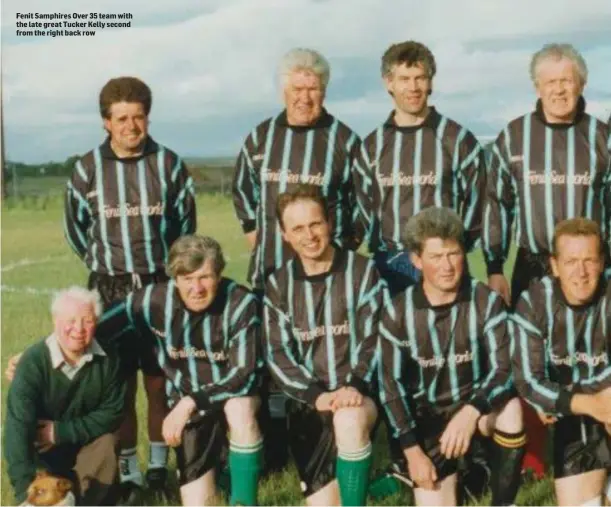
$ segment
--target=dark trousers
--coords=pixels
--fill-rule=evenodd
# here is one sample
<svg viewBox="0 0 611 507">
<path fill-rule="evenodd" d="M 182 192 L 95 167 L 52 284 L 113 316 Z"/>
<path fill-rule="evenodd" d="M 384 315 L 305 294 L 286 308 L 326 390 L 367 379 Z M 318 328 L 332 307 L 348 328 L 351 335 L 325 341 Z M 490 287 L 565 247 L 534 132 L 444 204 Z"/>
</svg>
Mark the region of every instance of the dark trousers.
<svg viewBox="0 0 611 507">
<path fill-rule="evenodd" d="M 53 448 L 49 451 L 40 455 L 40 460 L 52 474 L 68 478 L 72 481 L 75 495 L 80 505 L 114 505 L 117 499 L 118 468 L 116 447 L 117 437 L 113 434 L 107 433 L 81 447 L 73 445 L 61 445 Z"/>
</svg>

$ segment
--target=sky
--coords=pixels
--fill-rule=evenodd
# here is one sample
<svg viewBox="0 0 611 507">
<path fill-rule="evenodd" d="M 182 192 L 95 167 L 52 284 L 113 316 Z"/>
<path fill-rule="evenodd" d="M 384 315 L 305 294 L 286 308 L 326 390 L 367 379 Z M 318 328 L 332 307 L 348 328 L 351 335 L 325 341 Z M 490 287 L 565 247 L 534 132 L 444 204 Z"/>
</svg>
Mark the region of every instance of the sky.
<svg viewBox="0 0 611 507">
<path fill-rule="evenodd" d="M 508 121 L 533 109 L 535 96 L 528 70 L 531 55 L 548 42 L 569 42 L 584 55 L 590 72 L 585 94 L 588 112 L 605 120 L 611 115 L 611 0 L 245 0 L 13 0 L 2 1 L 2 91 L 6 155 L 9 160 L 38 163 L 84 153 L 101 143 L 104 137 L 98 106 L 98 93 L 108 79 L 122 75 L 136 75 L 149 84 L 153 92 L 150 133 L 158 141 L 184 157 L 235 156 L 248 132 L 257 124 L 283 108 L 276 66 L 284 53 L 294 47 L 311 47 L 323 53 L 332 65 L 326 103 L 327 110 L 364 136 L 385 120 L 392 107 L 379 73 L 381 55 L 391 43 L 411 39 L 426 43 L 434 53 L 438 69 L 430 102 L 442 113 L 463 124 L 483 140 L 494 137 Z M 16 13 L 132 13 L 131 28 L 99 28 L 93 37 L 17 37 Z"/>
</svg>

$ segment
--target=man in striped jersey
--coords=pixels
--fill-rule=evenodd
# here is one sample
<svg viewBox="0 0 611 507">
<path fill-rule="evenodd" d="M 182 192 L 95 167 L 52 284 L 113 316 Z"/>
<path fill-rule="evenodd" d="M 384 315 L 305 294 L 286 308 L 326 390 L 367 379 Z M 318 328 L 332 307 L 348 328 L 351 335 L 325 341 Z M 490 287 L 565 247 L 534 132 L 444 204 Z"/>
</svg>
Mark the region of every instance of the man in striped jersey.
<svg viewBox="0 0 611 507">
<path fill-rule="evenodd" d="M 423 273 L 422 281 L 396 296 L 386 310 L 380 325 L 381 360 L 378 369 L 380 397 L 404 455 L 404 469 L 415 484 L 415 497 L 417 505 L 456 505 L 457 458 L 465 455 L 476 433 L 492 437 L 492 505 L 509 505 L 514 502 L 518 487 L 525 440 L 520 403 L 512 390 L 507 312 L 502 298 L 483 284 L 472 279 L 465 271 L 465 237 L 460 217 L 448 208 L 428 208 L 411 219 L 406 226 L 405 242 L 414 264 Z"/>
<path fill-rule="evenodd" d="M 607 471 L 611 466 L 611 451 L 609 436 L 611 421 L 611 367 L 609 363 L 611 322 L 611 288 L 603 278 L 604 248 L 600 228 L 596 222 L 583 218 L 576 218 L 561 222 L 556 226 L 552 244 L 551 266 L 554 277 L 547 276 L 532 284 L 520 297 L 512 317 L 515 347 L 514 354 L 514 373 L 516 385 L 520 393 L 537 411 L 542 419 L 555 425 L 553 451 L 556 498 L 559 505 L 603 505 L 601 495 L 604 490 Z"/>
<path fill-rule="evenodd" d="M 324 197 L 316 188 L 301 186 L 279 196 L 276 213 L 285 239 L 298 255 L 269 276 L 266 283 L 264 305 L 264 353 L 271 373 L 288 397 L 289 440 L 308 505 L 341 505 L 356 505 L 365 505 L 371 457 L 370 432 L 376 420 L 377 409 L 371 398 L 369 384 L 375 368 L 375 350 L 378 337 L 377 320 L 385 287 L 372 262 L 348 250 L 340 250 L 331 245 L 331 220 Z"/>
<path fill-rule="evenodd" d="M 245 288 L 222 276 L 225 261 L 219 244 L 210 237 L 182 236 L 170 248 L 167 270 L 170 281 L 150 285 L 127 296 L 126 300 L 111 307 L 102 318 L 98 329 L 100 337 L 115 342 L 134 338 L 124 335 L 135 331 L 139 338 L 138 347 L 154 351 L 157 361 L 164 373 L 169 412 L 163 421 L 162 431 L 165 442 L 176 449 L 181 499 L 184 505 L 217 505 L 215 474 L 220 452 L 229 429 L 229 463 L 232 491 L 231 504 L 256 505 L 257 481 L 261 464 L 262 440 L 256 418 L 259 400 L 255 393 L 257 385 L 256 368 L 262 364 L 259 355 L 259 311 L 256 297 Z"/>
<path fill-rule="evenodd" d="M 105 305 L 148 283 L 165 280 L 164 267 L 171 244 L 181 235 L 193 233 L 196 228 L 196 219 L 193 183 L 183 162 L 175 153 L 155 142 L 148 134 L 148 120 L 152 99 L 150 88 L 136 77 L 122 77 L 109 80 L 100 92 L 99 103 L 103 124 L 108 136 L 102 145 L 84 155 L 77 163 L 67 186 L 65 201 L 65 235 L 70 246 L 85 263 L 90 272 L 88 286 L 99 290 Z M 166 478 L 167 446 L 162 442 L 161 427 L 164 411 L 163 380 L 155 363 L 126 339 L 122 355 L 132 358 L 124 371 L 129 378 L 126 399 L 126 417 L 120 431 L 121 448 L 120 467 L 126 498 L 134 497 L 143 482 L 136 457 L 137 423 L 135 408 L 137 369 L 142 368 L 148 400 L 148 427 L 150 447 L 147 481 L 150 487 L 162 489 Z"/>
<path fill-rule="evenodd" d="M 352 130 L 328 112 L 323 105 L 330 74 L 329 64 L 323 55 L 313 50 L 297 48 L 289 51 L 281 60 L 279 72 L 285 108 L 278 116 L 267 119 L 254 128 L 247 137 L 237 159 L 233 185 L 234 207 L 252 252 L 249 267 L 248 280 L 258 293 L 262 292 L 266 275 L 280 266 L 295 253 L 283 242 L 280 228 L 276 219 L 275 208 L 279 194 L 293 188 L 300 183 L 311 184 L 321 188 L 328 201 L 333 225 L 332 240 L 337 246 L 355 248 L 360 243 L 352 227 L 354 204 L 354 195 L 351 171 L 360 140 Z M 274 418 L 266 422 L 264 430 L 275 436 L 266 440 L 268 446 L 266 459 L 269 468 L 281 468 L 287 463 L 286 422 L 284 414 L 285 398 L 277 396 L 275 385 L 268 388 L 272 393 L 269 410 Z"/>
<path fill-rule="evenodd" d="M 549 260 L 555 224 L 565 219 L 581 216 L 590 218 L 601 224 L 605 239 L 609 236 L 608 222 L 611 217 L 611 163 L 608 149 L 609 131 L 605 124 L 585 112 L 585 102 L 582 95 L 587 79 L 587 68 L 583 57 L 569 44 L 549 44 L 533 55 L 530 71 L 538 98 L 534 111 L 513 120 L 502 130 L 493 145 L 487 181 L 487 191 L 482 238 L 490 286 L 501 294 L 513 306 L 532 280 L 541 278 L 550 272 Z M 525 412 L 529 443 L 524 466 L 532 469 L 541 478 L 545 470 L 543 454 L 545 445 L 543 429 L 534 412 L 529 407 Z M 510 289 L 502 269 L 510 250 L 513 224 L 518 248 L 517 256 Z"/>
<path fill-rule="evenodd" d="M 401 237 L 402 226 L 412 216 L 429 206 L 443 206 L 452 208 L 462 215 L 466 233 L 466 246 L 469 251 L 480 237 L 482 201 L 485 187 L 485 169 L 482 149 L 472 133 L 451 119 L 441 114 L 429 103 L 436 66 L 434 56 L 426 46 L 413 40 L 391 45 L 383 55 L 381 69 L 386 88 L 392 99 L 394 108 L 385 122 L 365 138 L 355 165 L 356 187 L 359 207 L 368 232 L 370 249 L 373 253 L 376 264 L 393 292 L 399 292 L 419 279 L 419 272 L 413 268 Z"/>
</svg>

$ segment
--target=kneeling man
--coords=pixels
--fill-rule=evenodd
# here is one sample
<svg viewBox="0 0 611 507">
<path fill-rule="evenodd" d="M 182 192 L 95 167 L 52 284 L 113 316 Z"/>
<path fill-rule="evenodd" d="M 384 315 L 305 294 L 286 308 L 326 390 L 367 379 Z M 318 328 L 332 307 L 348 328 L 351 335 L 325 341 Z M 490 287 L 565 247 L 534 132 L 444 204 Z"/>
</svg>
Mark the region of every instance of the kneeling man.
<svg viewBox="0 0 611 507">
<path fill-rule="evenodd" d="M 113 433 L 118 429 L 123 417 L 125 386 L 119 371 L 118 361 L 104 351 L 93 336 L 102 307 L 98 292 L 74 287 L 57 293 L 51 308 L 55 331 L 51 335 L 28 348 L 21 357 L 9 389 L 4 430 L 4 450 L 9 476 L 18 503 L 26 498 L 26 490 L 36 475 L 37 469 L 44 468 L 53 474 L 65 477 L 72 481 L 78 503 L 84 505 L 109 505 L 116 500 L 117 458 Z"/>
<path fill-rule="evenodd" d="M 500 296 L 483 284 L 470 278 L 465 269 L 464 233 L 461 218 L 448 208 L 428 208 L 410 219 L 406 227 L 406 244 L 414 264 L 422 273 L 422 280 L 393 298 L 392 304 L 386 306 L 380 327 L 381 359 L 378 369 L 381 401 L 385 408 L 406 461 L 406 471 L 415 485 L 414 492 L 417 505 L 456 505 L 457 458 L 465 455 L 476 432 L 493 439 L 491 490 L 493 506 L 513 504 L 519 484 L 519 476 L 525 441 L 520 404 L 512 389 L 509 334 L 505 304 Z"/>
<path fill-rule="evenodd" d="M 220 244 L 212 238 L 193 235 L 180 237 L 170 249 L 166 270 L 170 281 L 150 285 L 129 295 L 125 301 L 105 312 L 100 332 L 117 340 L 119 326 L 125 331 L 135 330 L 142 341 L 141 347 L 151 349 L 166 377 L 166 389 L 170 411 L 163 422 L 162 433 L 167 444 L 176 448 L 181 499 L 184 505 L 217 505 L 215 471 L 228 426 L 230 443 L 229 462 L 231 481 L 231 504 L 256 505 L 258 476 L 261 465 L 262 438 L 256 420 L 259 399 L 256 395 L 256 368 L 261 365 L 257 346 L 260 319 L 256 299 L 250 291 L 222 275 L 225 263 Z M 125 332 L 122 339 L 129 339 L 130 333 Z"/>
<path fill-rule="evenodd" d="M 269 276 L 266 284 L 264 306 L 264 351 L 270 371 L 284 392 L 291 398 L 288 410 L 290 445 L 309 505 L 340 505 L 356 505 L 365 505 L 371 458 L 370 433 L 377 417 L 377 411 L 370 392 L 369 383 L 375 369 L 375 355 L 378 336 L 378 315 L 385 287 L 371 261 L 351 251 L 341 251 L 331 245 L 331 225 L 325 200 L 317 188 L 302 185 L 278 197 L 277 214 L 284 240 L 290 244 L 297 255 Z"/>
<path fill-rule="evenodd" d="M 599 225 L 583 217 L 562 221 L 556 226 L 551 261 L 553 276 L 545 277 L 531 285 L 528 291 L 522 293 L 513 316 L 515 345 L 514 360 L 516 385 L 522 397 L 535 408 L 543 422 L 554 423 L 553 453 L 555 488 L 558 505 L 600 505 L 611 458 L 609 431 L 611 420 L 611 367 L 609 363 L 611 327 L 611 288 L 603 277 L 604 262 L 602 238 Z"/>
</svg>

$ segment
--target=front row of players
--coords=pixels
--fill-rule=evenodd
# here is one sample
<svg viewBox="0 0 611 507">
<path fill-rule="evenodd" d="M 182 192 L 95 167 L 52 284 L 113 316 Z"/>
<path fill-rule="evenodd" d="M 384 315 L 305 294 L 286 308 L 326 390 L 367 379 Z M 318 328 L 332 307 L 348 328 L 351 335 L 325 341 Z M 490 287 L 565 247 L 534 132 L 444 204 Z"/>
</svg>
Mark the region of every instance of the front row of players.
<svg viewBox="0 0 611 507">
<path fill-rule="evenodd" d="M 274 379 L 290 398 L 288 410 L 290 446 L 309 505 L 365 505 L 371 459 L 371 435 L 382 406 L 404 459 L 404 472 L 413 480 L 416 504 L 456 505 L 457 458 L 465 455 L 476 432 L 492 440 L 492 505 L 511 505 L 516 498 L 525 439 L 518 394 L 536 408 L 543 422 L 556 425 L 554 448 L 555 489 L 559 505 L 600 505 L 611 458 L 607 430 L 611 421 L 611 374 L 607 346 L 611 323 L 611 294 L 603 278 L 602 243 L 598 225 L 586 219 L 572 219 L 557 226 L 552 261 L 553 275 L 533 284 L 522 296 L 514 314 L 508 314 L 500 297 L 467 273 L 461 221 L 450 209 L 430 208 L 410 219 L 404 233 L 413 263 L 422 273 L 422 281 L 391 299 L 371 260 L 352 252 L 337 250 L 330 242 L 331 225 L 323 197 L 306 186 L 280 196 L 277 209 L 283 237 L 297 255 L 267 279 L 262 312 L 253 294 L 222 275 L 224 263 L 220 245 L 210 238 L 189 235 L 175 241 L 166 267 L 170 280 L 137 290 L 97 319 L 100 304 L 85 289 L 70 289 L 59 294 L 53 306 L 54 333 L 21 356 L 9 391 L 5 429 L 5 454 L 17 501 L 22 501 L 39 465 L 73 478 L 77 495 L 86 503 L 101 504 L 111 494 L 116 468 L 112 435 L 121 421 L 122 374 L 111 351 L 135 329 L 142 348 L 154 355 L 165 377 L 169 412 L 163 423 L 163 438 L 176 449 L 182 504 L 205 505 L 216 502 L 215 463 L 228 436 L 232 504 L 255 504 L 263 445 L 258 424 L 258 369 L 264 359 Z"/>
</svg>

